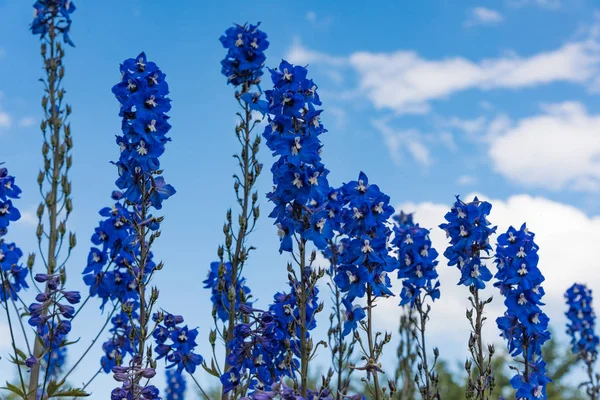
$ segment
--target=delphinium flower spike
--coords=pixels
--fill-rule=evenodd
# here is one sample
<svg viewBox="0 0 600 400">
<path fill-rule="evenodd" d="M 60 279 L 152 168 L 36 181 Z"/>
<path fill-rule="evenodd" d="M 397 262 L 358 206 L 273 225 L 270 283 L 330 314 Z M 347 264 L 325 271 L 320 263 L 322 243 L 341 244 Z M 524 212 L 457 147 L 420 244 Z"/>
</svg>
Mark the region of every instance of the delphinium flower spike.
<svg viewBox="0 0 600 400">
<path fill-rule="evenodd" d="M 27 277 L 29 272 L 27 267 L 21 265 L 20 260 L 23 255 L 22 251 L 13 243 L 6 242 L 6 236 L 10 225 L 18 221 L 21 217 L 21 213 L 11 200 L 20 199 L 21 189 L 15 183 L 15 177 L 10 175 L 5 167 L 0 167 L 0 281 L 1 285 L 0 296 L 0 303 L 4 309 L 10 334 L 13 353 L 12 360 L 16 365 L 19 377 L 19 389 L 24 393 L 28 393 L 25 378 L 25 371 L 22 366 L 24 361 L 30 368 L 37 363 L 37 359 L 30 357 L 26 360 L 21 355 L 25 353 L 16 347 L 15 336 L 19 334 L 11 316 L 11 312 L 9 308 L 11 302 L 17 311 L 16 300 L 19 300 L 19 292 L 28 288 Z M 19 322 L 23 328 L 21 316 L 17 315 Z M 27 266 L 32 264 L 31 256 Z"/>
<path fill-rule="evenodd" d="M 108 219 L 113 224 L 124 219 L 122 228 L 127 224 L 120 244 L 111 244 L 110 249 L 120 250 L 121 246 L 129 251 L 120 254 L 121 258 L 114 263 L 118 269 L 121 262 L 125 270 L 114 270 L 114 282 L 109 282 L 105 288 L 110 292 L 107 296 L 114 297 L 123 303 L 122 308 L 126 318 L 115 320 L 115 332 L 131 330 L 127 346 L 133 347 L 133 356 L 127 366 L 120 365 L 122 360 L 118 360 L 112 370 L 114 378 L 123 384 L 112 392 L 112 398 L 159 399 L 159 390 L 149 383 L 154 376 L 156 361 L 148 340 L 155 332 L 156 325 L 163 321 L 159 317 L 154 323 L 148 320 L 159 295 L 158 288 L 147 289 L 148 285 L 154 274 L 163 267 L 163 263 L 155 264 L 152 259 L 150 247 L 160 235 L 159 227 L 164 218 L 152 215 L 153 210 L 160 210 L 164 201 L 175 193 L 175 189 L 164 180 L 159 159 L 170 139 L 167 134 L 170 129 L 167 113 L 170 109 L 169 91 L 164 74 L 155 63 L 148 61 L 144 52 L 133 58 L 125 60 L 121 65 L 121 81 L 111 89 L 121 105 L 119 114 L 122 118 L 122 135 L 117 136 L 116 141 L 121 150 L 119 160 L 114 163 L 118 168 L 119 177 L 115 183 L 120 190 L 112 196 L 121 201 L 121 207 L 117 204 Z M 192 371 L 202 360 L 194 358 L 186 358 L 188 352 L 181 352 L 181 358 L 174 362 Z M 105 261 L 104 253 L 100 253 L 103 260 L 91 268 L 92 276 L 102 273 Z M 101 229 L 105 235 L 97 238 L 101 241 L 111 236 Z M 113 230 L 112 239 L 120 238 Z M 125 322 L 130 326 L 116 327 Z M 101 274 L 100 278 L 103 282 L 107 277 Z M 182 346 L 189 345 L 187 338 Z M 90 290 L 95 290 L 93 283 Z"/>
<path fill-rule="evenodd" d="M 499 235 L 496 250 L 496 261 L 498 270 L 495 276 L 497 280 L 494 284 L 505 298 L 504 303 L 507 309 L 502 317 L 496 319 L 497 324 L 502 336 L 507 342 L 509 353 L 514 357 L 522 356 L 523 369 L 513 368 L 518 372 L 511 380 L 511 384 L 516 390 L 516 398 L 526 400 L 547 399 L 546 384 L 551 381 L 546 372 L 546 364 L 542 356 L 542 345 L 551 338 L 548 328 L 549 318 L 541 309 L 544 291 L 541 285 L 544 278 L 538 266 L 539 257 L 537 253 L 538 247 L 534 241 L 534 234 L 523 224 L 519 230 L 511 226 L 506 233 Z"/>
<path fill-rule="evenodd" d="M 72 166 L 72 158 L 71 154 L 73 143 L 70 124 L 68 120 L 72 110 L 65 100 L 65 91 L 62 83 L 65 76 L 64 58 L 65 50 L 60 41 L 61 35 L 65 44 L 73 45 L 69 35 L 72 21 L 71 16 L 76 8 L 72 0 L 37 0 L 34 4 L 34 19 L 31 25 L 31 30 L 34 35 L 39 35 L 41 40 L 41 51 L 45 76 L 42 80 L 44 84 L 44 94 L 41 101 L 44 113 L 41 123 L 43 139 L 42 151 L 43 159 L 43 169 L 39 172 L 37 181 L 43 198 L 37 210 L 38 224 L 36 232 L 40 256 L 44 264 L 45 274 L 51 275 L 60 274 L 67 262 L 76 243 L 75 234 L 67 231 L 67 222 L 73 210 L 69 172 Z M 31 369 L 27 391 L 29 400 L 34 400 L 42 377 L 40 373 L 40 363 L 36 363 Z M 33 356 L 37 359 L 43 359 L 42 341 L 35 339 L 33 347 Z M 47 287 L 44 292 L 50 293 Z"/>
<path fill-rule="evenodd" d="M 185 378 L 181 373 L 177 373 L 177 369 L 167 369 L 166 372 L 167 385 L 165 391 L 165 400 L 184 400 L 187 386 Z"/>
<path fill-rule="evenodd" d="M 457 284 L 467 286 L 471 294 L 469 298 L 472 308 L 467 310 L 467 317 L 471 326 L 471 333 L 469 338 L 468 347 L 472 358 L 464 364 L 469 377 L 466 390 L 467 399 L 484 400 L 489 399 L 494 386 L 494 376 L 492 372 L 492 359 L 494 352 L 494 345 L 487 346 L 487 355 L 482 336 L 482 328 L 485 320 L 484 313 L 485 305 L 491 302 L 492 298 L 482 299 L 480 291 L 485 288 L 492 275 L 485 263 L 484 253 L 488 254 L 492 248 L 489 242 L 489 238 L 496 230 L 487 219 L 492 206 L 489 202 L 480 201 L 476 196 L 472 202 L 465 203 L 457 196 L 451 211 L 445 215 L 446 223 L 439 225 L 450 239 L 450 245 L 444 253 L 449 266 L 456 265 L 462 276 Z M 477 370 L 471 370 L 473 362 Z"/>
<path fill-rule="evenodd" d="M 247 244 L 248 235 L 253 231 L 260 213 L 258 202 L 258 193 L 254 190 L 254 186 L 262 170 L 262 166 L 257 159 L 261 137 L 254 134 L 254 129 L 261 120 L 253 110 L 257 110 L 264 114 L 266 102 L 262 98 L 260 83 L 266 58 L 264 53 L 269 45 L 266 34 L 259 29 L 260 23 L 254 24 L 235 25 L 229 28 L 220 38 L 220 42 L 227 51 L 225 58 L 221 61 L 222 73 L 227 79 L 227 83 L 235 87 L 235 97 L 241 110 L 237 114 L 239 121 L 235 129 L 235 134 L 241 146 L 240 153 L 234 155 L 238 162 L 240 169 L 239 174 L 234 174 L 234 189 L 240 210 L 237 218 L 232 218 L 232 210 L 228 209 L 224 229 L 225 238 L 224 245 L 218 248 L 219 261 L 211 264 L 208 278 L 205 282 L 206 287 L 212 290 L 213 312 L 215 328 L 210 335 L 211 347 L 215 346 L 214 336 L 219 333 L 225 345 L 225 359 L 230 355 L 230 349 L 228 345 L 233 339 L 234 328 L 241 320 L 240 305 L 249 299 L 249 289 L 244 285 L 243 268 L 253 247 Z M 218 376 L 219 365 L 218 360 L 211 360 L 216 367 L 208 372 Z M 221 396 L 223 400 L 227 399 L 229 395 L 226 391 L 222 391 Z M 231 366 L 225 361 L 224 370 L 228 370 Z"/>
<path fill-rule="evenodd" d="M 321 110 L 315 108 L 321 105 L 316 84 L 308 78 L 306 68 L 282 61 L 277 69 L 270 70 L 273 89 L 265 91 L 268 107 L 268 123 L 263 134 L 268 147 L 278 158 L 272 167 L 274 190 L 267 196 L 275 206 L 269 216 L 275 219 L 280 239 L 280 252 L 286 251 L 293 254 L 296 268 L 288 268 L 290 283 L 297 297 L 299 310 L 298 333 L 300 360 L 299 379 L 299 389 L 302 396 L 306 396 L 308 380 L 308 365 L 316 348 L 310 345 L 308 330 L 312 320 L 308 318 L 309 301 L 312 297 L 318 279 L 324 275 L 324 270 L 314 271 L 311 266 L 317 254 L 307 249 L 310 242 L 321 251 L 327 246 L 327 241 L 333 239 L 333 232 L 331 224 L 327 217 L 326 205 L 329 186 L 327 179 L 328 170 L 323 165 L 319 152 L 321 145 L 319 136 L 326 131 L 320 121 Z M 294 254 L 294 247 L 298 253 Z"/>
<path fill-rule="evenodd" d="M 568 320 L 567 329 L 567 333 L 571 339 L 571 351 L 585 364 L 588 377 L 588 381 L 580 385 L 585 387 L 587 395 L 593 400 L 599 399 L 600 395 L 600 375 L 594 371 L 598 354 L 599 339 L 595 331 L 596 314 L 593 309 L 592 302 L 593 304 L 592 291 L 586 285 L 575 283 L 565 292 L 565 297 L 568 308 L 566 315 Z"/>
<path fill-rule="evenodd" d="M 372 311 L 378 299 L 393 296 L 390 289 L 392 285 L 388 274 L 398 270 L 400 264 L 390 251 L 393 247 L 389 240 L 392 230 L 388 220 L 394 212 L 389 196 L 382 192 L 377 185 L 370 183 L 366 174 L 360 172 L 357 180 L 346 183 L 340 189 L 343 201 L 339 213 L 340 222 L 336 224 L 336 218 L 328 218 L 327 223 L 335 227 L 343 237 L 339 242 L 334 281 L 342 293 L 346 319 L 342 335 L 346 335 L 352 333 L 360 346 L 365 364 L 354 368 L 366 372 L 366 378 L 369 383 L 368 390 L 375 399 L 381 399 L 387 389 L 381 384 L 379 374 L 383 373 L 379 360 L 383 347 L 392 339 L 389 333 L 382 334 L 375 331 Z M 365 306 L 358 301 L 366 297 Z M 362 336 L 358 328 L 365 334 Z"/>
<path fill-rule="evenodd" d="M 433 248 L 429 235 L 429 230 L 421 227 L 413 222 L 412 214 L 406 214 L 402 212 L 395 220 L 393 244 L 397 247 L 400 266 L 398 273 L 398 278 L 403 279 L 400 305 L 408 308 L 409 322 L 414 330 L 416 342 L 416 353 L 419 359 L 418 372 L 415 378 L 420 394 L 424 400 L 430 400 L 439 398 L 438 379 L 434 369 L 439 355 L 438 348 L 433 348 L 433 361 L 428 354 L 429 350 L 426 343 L 426 326 L 431 308 L 431 303 L 440 298 L 438 275 L 436 268 L 438 252 Z"/>
</svg>

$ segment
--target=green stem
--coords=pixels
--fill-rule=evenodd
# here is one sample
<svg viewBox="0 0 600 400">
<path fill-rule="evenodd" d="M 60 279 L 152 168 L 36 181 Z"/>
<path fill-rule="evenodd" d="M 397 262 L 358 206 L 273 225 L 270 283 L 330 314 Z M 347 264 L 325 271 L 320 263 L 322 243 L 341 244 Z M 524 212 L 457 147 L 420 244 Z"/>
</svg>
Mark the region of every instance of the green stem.
<svg viewBox="0 0 600 400">
<path fill-rule="evenodd" d="M 372 292 L 372 288 L 369 286 L 367 290 L 367 335 L 369 351 L 369 357 L 368 364 L 376 363 L 378 357 L 375 353 L 375 345 L 373 336 L 372 321 L 372 309 L 374 305 L 374 300 Z M 379 380 L 378 373 L 375 369 L 372 373 L 373 373 L 373 377 L 375 393 L 375 400 L 381 400 L 381 390 Z"/>
</svg>

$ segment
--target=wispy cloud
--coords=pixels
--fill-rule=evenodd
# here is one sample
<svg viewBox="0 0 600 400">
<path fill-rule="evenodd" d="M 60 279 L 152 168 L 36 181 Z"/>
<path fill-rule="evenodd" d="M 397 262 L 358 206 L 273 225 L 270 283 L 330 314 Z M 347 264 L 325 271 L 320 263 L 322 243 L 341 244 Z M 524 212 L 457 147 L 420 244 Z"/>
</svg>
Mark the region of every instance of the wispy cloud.
<svg viewBox="0 0 600 400">
<path fill-rule="evenodd" d="M 512 124 L 498 128 L 494 135 L 489 135 L 490 139 L 489 155 L 495 170 L 509 179 L 528 186 L 539 187 L 555 190 L 568 189 L 582 191 L 600 191 L 600 140 L 598 134 L 600 130 L 600 115 L 591 115 L 580 102 L 564 102 L 544 106 L 540 114 L 519 120 Z"/>
<path fill-rule="evenodd" d="M 523 57 L 513 53 L 508 53 L 496 58 L 489 58 L 475 61 L 459 56 L 437 59 L 426 59 L 414 51 L 402 50 L 376 53 L 365 51 L 353 53 L 347 56 L 333 55 L 309 49 L 303 46 L 300 41 L 295 41 L 288 53 L 288 58 L 299 64 L 322 64 L 335 67 L 336 71 L 346 67 L 358 74 L 357 90 L 364 94 L 377 109 L 389 109 L 398 113 L 425 114 L 431 110 L 431 101 L 445 99 L 455 94 L 469 90 L 516 89 L 540 86 L 556 82 L 570 82 L 584 86 L 591 90 L 597 90 L 600 77 L 600 43 L 594 35 L 580 40 L 568 42 L 556 49 L 544 51 Z"/>
<path fill-rule="evenodd" d="M 466 21 L 464 22 L 464 26 L 469 27 L 480 25 L 496 25 L 503 21 L 504 17 L 497 11 L 488 8 L 482 7 L 475 7 L 469 11 L 468 17 Z"/>
<path fill-rule="evenodd" d="M 30 127 L 36 124 L 36 119 L 33 117 L 24 117 L 19 120 L 19 127 L 24 128 Z"/>
<path fill-rule="evenodd" d="M 535 6 L 543 9 L 552 10 L 558 10 L 561 6 L 561 0 L 508 0 L 507 3 L 509 6 L 517 8 L 521 7 L 530 6 Z"/>
<path fill-rule="evenodd" d="M 0 129 L 7 129 L 11 128 L 12 124 L 12 119 L 11 115 L 4 111 L 0 110 Z"/>
</svg>

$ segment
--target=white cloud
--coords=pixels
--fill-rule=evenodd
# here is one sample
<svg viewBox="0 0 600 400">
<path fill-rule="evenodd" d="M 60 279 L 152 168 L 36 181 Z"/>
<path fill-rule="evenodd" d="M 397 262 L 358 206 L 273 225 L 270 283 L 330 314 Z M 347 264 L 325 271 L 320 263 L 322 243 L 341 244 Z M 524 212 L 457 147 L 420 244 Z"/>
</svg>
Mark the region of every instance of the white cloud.
<svg viewBox="0 0 600 400">
<path fill-rule="evenodd" d="M 414 129 L 402 130 L 396 130 L 392 128 L 383 120 L 376 120 L 371 123 L 382 135 L 385 143 L 388 148 L 391 158 L 399 165 L 403 159 L 403 155 L 406 151 L 411 155 L 413 159 L 423 166 L 429 165 L 431 161 L 430 152 L 424 141 L 423 135 L 419 131 Z"/>
<path fill-rule="evenodd" d="M 544 309 L 549 316 L 556 333 L 560 336 L 564 329 L 564 312 L 563 293 L 573 282 L 583 282 L 589 284 L 595 293 L 600 293 L 600 280 L 594 278 L 594 273 L 600 266 L 598 259 L 588 256 L 600 240 L 600 216 L 589 217 L 577 208 L 540 197 L 517 195 L 504 200 L 489 200 L 493 206 L 489 220 L 498 226 L 498 232 L 503 233 L 510 224 L 518 228 L 525 220 L 529 228 L 536 233 L 536 242 L 540 247 L 540 268 L 546 279 L 543 286 L 547 294 L 545 298 L 547 304 Z M 441 300 L 434 302 L 429 326 L 432 344 L 440 346 L 445 358 L 460 356 L 457 352 L 466 351 L 469 327 L 464 313 L 468 303 L 468 288 L 456 285 L 460 272 L 454 267 L 448 267 L 444 257 L 440 255 L 438 268 L 441 286 Z M 444 219 L 453 199 L 449 199 L 448 204 L 424 203 L 409 203 L 398 205 L 396 211 L 415 212 L 415 222 L 431 230 L 431 238 L 434 246 L 441 255 L 448 243 L 444 232 L 437 227 Z M 494 287 L 485 289 L 485 294 L 494 296 L 494 300 L 486 309 L 489 320 L 484 329 L 486 342 L 499 341 L 495 318 L 503 313 L 504 307 L 501 296 Z M 378 318 L 377 328 L 395 331 L 398 316 L 401 311 L 398 305 L 399 299 L 395 297 L 381 302 L 375 310 L 375 314 Z M 596 306 L 600 308 L 600 296 L 596 296 Z M 462 197 L 471 201 L 473 194 Z M 495 267 L 490 265 L 491 272 L 495 273 Z M 395 294 L 400 292 L 396 286 Z M 493 236 L 492 243 L 497 241 Z M 480 195 L 480 199 L 487 199 Z"/>
<path fill-rule="evenodd" d="M 468 185 L 472 185 L 476 183 L 477 183 L 477 179 L 474 177 L 470 175 L 461 175 L 457 180 L 457 184 L 465 186 Z"/>
<path fill-rule="evenodd" d="M 593 90 L 600 76 L 600 44 L 595 36 L 588 34 L 587 38 L 567 43 L 556 49 L 541 52 L 523 57 L 510 52 L 495 58 L 491 58 L 474 61 L 458 56 L 441 59 L 425 59 L 415 51 L 403 50 L 376 53 L 366 51 L 354 52 L 347 57 L 331 55 L 309 49 L 296 39 L 288 53 L 288 59 L 300 64 L 324 64 L 336 71 L 349 67 L 358 74 L 357 90 L 368 98 L 377 109 L 392 109 L 397 113 L 423 114 L 430 111 L 430 101 L 445 99 L 457 93 L 468 90 L 515 89 L 538 86 L 556 82 L 569 82 L 583 85 Z"/>
<path fill-rule="evenodd" d="M 317 16 L 315 12 L 313 11 L 308 11 L 306 14 L 306 20 L 313 24 L 316 23 L 317 20 Z"/>
<path fill-rule="evenodd" d="M 19 123 L 19 127 L 26 128 L 35 125 L 36 121 L 37 120 L 33 117 L 24 117 L 20 119 Z"/>
<path fill-rule="evenodd" d="M 0 110 L 0 129 L 4 128 L 5 129 L 9 129 L 12 125 L 12 119 L 10 115 L 6 112 Z"/>
<path fill-rule="evenodd" d="M 557 190 L 567 188 L 575 190 L 594 191 L 600 190 L 600 115 L 590 115 L 582 104 L 574 101 L 544 106 L 542 114 L 518 120 L 513 126 L 505 126 L 503 131 L 499 130 L 495 136 L 490 136 L 491 140 L 489 154 L 495 170 L 511 180 L 523 184 Z"/>
<path fill-rule="evenodd" d="M 475 134 L 479 133 L 483 131 L 485 127 L 487 122 L 486 118 L 482 116 L 472 119 L 465 119 L 454 116 L 448 119 L 442 119 L 439 121 L 439 125 L 446 128 L 452 128 L 470 134 Z"/>
<path fill-rule="evenodd" d="M 467 27 L 472 27 L 478 25 L 495 25 L 503 21 L 504 17 L 497 11 L 488 8 L 482 7 L 475 7 L 469 11 L 469 15 L 467 19 L 464 24 Z"/>
<path fill-rule="evenodd" d="M 508 0 L 508 4 L 509 6 L 518 8 L 526 6 L 536 6 L 543 9 L 556 10 L 560 8 L 561 4 L 561 0 Z"/>
</svg>

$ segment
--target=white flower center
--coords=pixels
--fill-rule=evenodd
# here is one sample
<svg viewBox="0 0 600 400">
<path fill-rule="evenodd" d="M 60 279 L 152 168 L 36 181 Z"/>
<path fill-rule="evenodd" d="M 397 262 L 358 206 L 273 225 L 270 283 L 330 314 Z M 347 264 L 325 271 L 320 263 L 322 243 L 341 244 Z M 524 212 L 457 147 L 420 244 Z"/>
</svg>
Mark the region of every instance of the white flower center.
<svg viewBox="0 0 600 400">
<path fill-rule="evenodd" d="M 457 211 L 459 219 L 463 219 L 467 216 L 466 215 L 462 209 L 460 208 L 459 207 Z"/>
<path fill-rule="evenodd" d="M 383 212 L 383 208 L 384 202 L 380 202 L 379 204 L 375 206 L 374 211 L 376 213 L 381 213 Z"/>
<path fill-rule="evenodd" d="M 370 240 L 365 240 L 363 245 L 361 249 L 362 252 L 364 253 L 368 253 L 373 252 L 373 248 L 370 245 Z"/>
<path fill-rule="evenodd" d="M 137 151 L 139 155 L 144 156 L 148 154 L 148 150 L 145 146 L 145 142 L 144 141 L 140 141 L 140 145 Z"/>
<path fill-rule="evenodd" d="M 323 229 L 326 222 L 326 220 L 325 218 L 321 218 L 316 224 L 316 226 L 319 231 L 319 233 L 321 233 Z"/>
<path fill-rule="evenodd" d="M 533 316 L 532 321 L 535 325 L 536 324 L 540 323 L 539 317 L 539 313 L 537 313 Z"/>
<path fill-rule="evenodd" d="M 508 239 L 510 243 L 514 243 L 516 240 L 516 238 L 513 233 L 514 232 L 510 232 L 508 233 L 509 237 Z"/>
<path fill-rule="evenodd" d="M 527 301 L 524 294 L 522 292 L 519 296 L 518 301 L 517 301 L 519 305 L 523 305 L 527 303 Z"/>
<path fill-rule="evenodd" d="M 407 253 L 405 256 L 405 265 L 408 266 L 412 263 L 412 261 L 409 255 Z"/>
<path fill-rule="evenodd" d="M 257 40 L 256 38 L 251 42 L 250 46 L 255 49 L 259 48 L 258 47 Z"/>
<path fill-rule="evenodd" d="M 519 251 L 517 252 L 516 256 L 520 258 L 524 258 L 526 255 L 526 254 L 523 247 L 520 247 Z"/>
<path fill-rule="evenodd" d="M 156 128 L 155 123 L 156 125 L 156 120 L 151 120 L 150 124 L 147 125 L 147 129 L 151 132 L 155 132 L 157 131 Z"/>
<path fill-rule="evenodd" d="M 522 276 L 527 274 L 528 270 L 527 271 L 526 265 L 527 264 L 523 263 L 518 271 L 518 274 Z"/>
<path fill-rule="evenodd" d="M 7 204 L 9 203 L 5 204 L 0 208 L 0 215 L 3 215 L 10 214 L 9 209 L 9 205 Z"/>
<path fill-rule="evenodd" d="M 367 187 L 364 184 L 363 180 L 358 179 L 358 185 L 354 188 L 357 190 L 362 193 L 366 192 Z"/>
<path fill-rule="evenodd" d="M 315 172 L 309 179 L 309 183 L 312 185 L 317 185 L 318 183 L 318 178 L 320 174 L 319 172 Z"/>
<path fill-rule="evenodd" d="M 464 237 L 469 235 L 468 231 L 467 231 L 463 225 L 460 226 L 460 231 L 459 235 Z"/>
<path fill-rule="evenodd" d="M 297 155 L 299 154 L 299 150 L 303 147 L 302 146 L 300 143 L 301 138 L 298 135 L 294 140 L 294 144 L 292 145 L 291 150 L 292 155 Z"/>
<path fill-rule="evenodd" d="M 481 275 L 479 271 L 479 264 L 478 266 L 477 264 L 473 266 L 473 270 L 471 272 L 471 277 L 473 278 L 477 278 Z"/>
<path fill-rule="evenodd" d="M 288 81 L 291 81 L 292 79 L 292 75 L 288 70 L 287 68 L 284 68 L 283 75 L 284 79 Z"/>
<path fill-rule="evenodd" d="M 153 95 L 151 95 L 149 99 L 145 101 L 146 104 L 151 107 L 156 107 L 157 105 L 157 103 L 155 101 L 155 96 Z"/>
<path fill-rule="evenodd" d="M 421 251 L 420 254 L 423 257 L 427 257 L 429 256 L 428 247 L 426 244 Z"/>
<path fill-rule="evenodd" d="M 361 211 L 356 207 L 354 207 L 353 210 L 354 213 L 353 216 L 354 219 L 359 219 L 363 217 L 363 215 Z"/>
<path fill-rule="evenodd" d="M 406 236 L 404 242 L 406 244 L 413 244 L 414 242 L 410 234 L 406 234 Z"/>
<path fill-rule="evenodd" d="M 350 283 L 353 283 L 357 281 L 358 280 L 357 276 L 353 274 L 350 271 L 346 271 L 348 278 Z"/>
<path fill-rule="evenodd" d="M 134 82 L 130 79 L 128 81 L 127 89 L 131 91 L 136 89 L 136 86 Z"/>
<path fill-rule="evenodd" d="M 424 277 L 423 276 L 423 274 L 421 270 L 421 266 L 419 266 L 421 265 L 417 266 L 416 270 L 416 274 L 418 278 Z"/>
<path fill-rule="evenodd" d="M 99 253 L 93 253 L 93 261 L 97 263 L 98 262 L 102 259 L 101 258 L 98 254 Z"/>
<path fill-rule="evenodd" d="M 238 36 L 237 40 L 235 42 L 235 46 L 237 47 L 241 47 L 243 44 L 243 38 L 242 40 L 243 34 L 239 33 Z"/>
<path fill-rule="evenodd" d="M 304 187 L 303 186 L 303 184 L 300 178 L 300 173 L 296 172 L 297 173 L 294 173 L 295 178 L 292 183 L 292 184 L 298 188 Z"/>
</svg>

